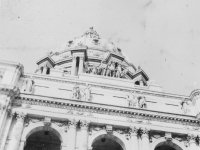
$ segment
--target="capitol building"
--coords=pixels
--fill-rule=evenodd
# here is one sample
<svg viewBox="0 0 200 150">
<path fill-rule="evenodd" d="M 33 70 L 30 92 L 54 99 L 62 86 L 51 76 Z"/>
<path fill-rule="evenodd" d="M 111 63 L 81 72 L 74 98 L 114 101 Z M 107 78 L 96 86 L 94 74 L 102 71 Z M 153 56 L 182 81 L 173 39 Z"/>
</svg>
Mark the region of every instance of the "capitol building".
<svg viewBox="0 0 200 150">
<path fill-rule="evenodd" d="M 100 37 L 96 31 L 91 27 L 88 31 L 68 42 L 58 52 L 50 52 L 44 56 L 41 56 L 37 62 L 38 67 L 34 73 L 30 74 L 26 73 L 22 64 L 16 62 L 0 61 L 0 150 L 200 150 L 200 90 L 193 90 L 189 96 L 178 95 L 171 93 L 164 93 L 161 85 L 150 79 L 143 69 L 132 64 L 122 50 L 107 40 Z"/>
</svg>

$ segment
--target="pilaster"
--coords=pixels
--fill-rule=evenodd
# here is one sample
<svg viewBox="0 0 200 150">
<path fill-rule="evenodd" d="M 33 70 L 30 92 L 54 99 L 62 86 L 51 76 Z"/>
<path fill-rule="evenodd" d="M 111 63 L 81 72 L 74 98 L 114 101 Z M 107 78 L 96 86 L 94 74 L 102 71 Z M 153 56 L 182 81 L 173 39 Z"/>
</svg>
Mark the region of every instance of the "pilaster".
<svg viewBox="0 0 200 150">
<path fill-rule="evenodd" d="M 17 112 L 16 115 L 16 123 L 13 128 L 11 135 L 11 139 L 8 145 L 8 146 L 7 150 L 18 150 L 20 142 L 21 137 L 23 130 L 24 120 L 26 116 L 26 113 L 21 112 Z"/>
<path fill-rule="evenodd" d="M 142 150 L 149 150 L 150 149 L 149 138 L 149 133 L 150 129 L 145 128 L 141 128 L 141 132 L 142 144 Z"/>
<path fill-rule="evenodd" d="M 138 130 L 140 130 L 136 127 L 130 127 L 129 132 L 130 132 L 131 140 L 130 139 L 131 145 L 131 150 L 135 149 L 133 150 L 139 150 L 138 136 Z"/>
<path fill-rule="evenodd" d="M 188 134 L 187 138 L 189 142 L 189 150 L 198 150 L 198 149 L 196 142 L 196 138 L 198 137 L 193 134 Z"/>
<path fill-rule="evenodd" d="M 80 150 L 87 150 L 88 140 L 88 132 L 89 122 L 85 120 L 80 120 L 81 134 L 81 139 L 79 147 Z"/>
<path fill-rule="evenodd" d="M 68 144 L 66 148 L 66 150 L 75 150 L 76 143 L 76 139 L 77 125 L 78 121 L 74 119 L 70 119 L 68 123 L 68 127 L 67 138 L 68 143 L 67 141 Z"/>
</svg>

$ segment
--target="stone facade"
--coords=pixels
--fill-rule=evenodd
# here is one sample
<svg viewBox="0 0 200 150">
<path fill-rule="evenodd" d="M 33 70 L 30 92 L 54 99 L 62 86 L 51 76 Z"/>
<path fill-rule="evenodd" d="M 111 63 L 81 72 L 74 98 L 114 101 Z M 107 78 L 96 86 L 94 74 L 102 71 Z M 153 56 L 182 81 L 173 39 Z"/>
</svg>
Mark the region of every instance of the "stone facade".
<svg viewBox="0 0 200 150">
<path fill-rule="evenodd" d="M 199 139 L 200 135 L 200 90 L 193 90 L 190 96 L 182 96 L 174 94 L 167 94 L 162 92 L 162 87 L 153 81 L 149 81 L 149 78 L 144 71 L 140 67 L 136 68 L 134 65 L 127 61 L 120 49 L 100 38 L 96 31 L 91 28 L 86 32 L 82 36 L 71 41 L 61 51 L 54 53 L 51 52 L 37 62 L 38 68 L 34 74 L 27 74 L 23 72 L 23 68 L 22 64 L 0 61 L 0 150 L 35 150 L 39 149 L 44 150 L 77 150 L 114 150 L 200 150 L 200 143 Z"/>
</svg>

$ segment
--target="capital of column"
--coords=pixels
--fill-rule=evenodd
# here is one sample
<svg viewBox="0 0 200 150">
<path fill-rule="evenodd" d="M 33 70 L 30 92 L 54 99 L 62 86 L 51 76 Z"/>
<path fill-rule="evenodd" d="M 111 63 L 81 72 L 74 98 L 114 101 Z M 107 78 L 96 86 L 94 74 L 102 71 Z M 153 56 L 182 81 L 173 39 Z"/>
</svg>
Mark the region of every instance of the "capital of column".
<svg viewBox="0 0 200 150">
<path fill-rule="evenodd" d="M 24 122 L 24 120 L 27 114 L 22 112 L 16 112 L 16 120 L 19 121 Z"/>
<path fill-rule="evenodd" d="M 87 130 L 89 126 L 89 122 L 85 120 L 80 120 L 80 126 L 82 130 Z"/>
<path fill-rule="evenodd" d="M 131 126 L 129 130 L 130 135 L 133 136 L 137 136 L 138 132 L 139 129 L 134 126 L 134 127 Z"/>
<path fill-rule="evenodd" d="M 68 123 L 69 128 L 76 128 L 77 126 L 78 121 L 74 119 L 70 119 Z"/>
<path fill-rule="evenodd" d="M 141 137 L 143 138 L 144 137 L 148 137 L 149 135 L 149 133 L 150 129 L 145 128 L 141 128 Z"/>
<path fill-rule="evenodd" d="M 189 134 L 188 133 L 187 138 L 190 144 L 192 143 L 196 143 L 196 139 L 197 137 L 193 134 Z"/>
<path fill-rule="evenodd" d="M 78 56 L 73 56 L 72 58 L 74 61 L 77 57 Z"/>
<path fill-rule="evenodd" d="M 84 59 L 84 56 L 81 56 L 79 57 L 81 61 L 82 60 Z"/>
</svg>

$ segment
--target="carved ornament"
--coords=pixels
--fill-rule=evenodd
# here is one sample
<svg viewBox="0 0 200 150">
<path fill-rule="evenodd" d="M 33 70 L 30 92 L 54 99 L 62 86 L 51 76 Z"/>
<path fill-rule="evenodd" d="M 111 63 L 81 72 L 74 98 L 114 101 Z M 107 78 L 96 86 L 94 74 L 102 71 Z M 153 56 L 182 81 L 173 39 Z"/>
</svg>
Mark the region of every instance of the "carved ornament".
<svg viewBox="0 0 200 150">
<path fill-rule="evenodd" d="M 87 120 L 80 120 L 80 125 L 81 129 L 88 129 L 89 123 Z"/>
<path fill-rule="evenodd" d="M 165 137 L 166 141 L 172 141 L 172 134 L 170 133 L 165 133 Z"/>
</svg>

